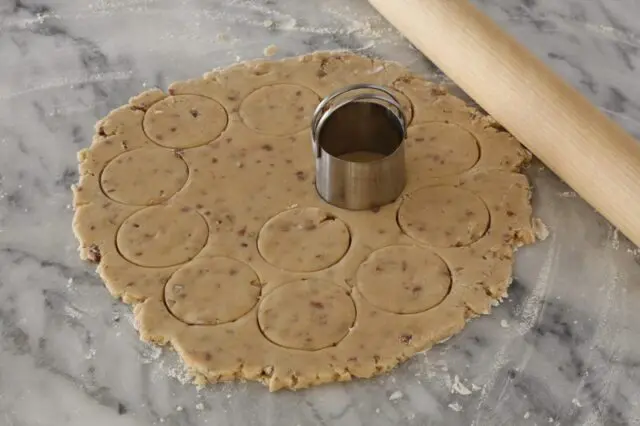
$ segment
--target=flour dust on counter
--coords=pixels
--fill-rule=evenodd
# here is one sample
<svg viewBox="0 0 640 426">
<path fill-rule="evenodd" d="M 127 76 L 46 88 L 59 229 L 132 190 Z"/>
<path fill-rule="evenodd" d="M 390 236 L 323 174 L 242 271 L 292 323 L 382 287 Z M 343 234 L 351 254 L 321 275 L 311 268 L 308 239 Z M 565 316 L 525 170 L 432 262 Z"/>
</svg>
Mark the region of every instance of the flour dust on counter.
<svg viewBox="0 0 640 426">
<path fill-rule="evenodd" d="M 140 341 L 131 307 L 108 295 L 102 279 L 78 258 L 75 236 L 69 230 L 74 212 L 69 186 L 78 180 L 76 152 L 90 143 L 95 122 L 139 92 L 189 78 L 243 59 L 262 57 L 265 46 L 278 45 L 278 58 L 323 50 L 345 50 L 397 61 L 429 80 L 452 83 L 363 0 L 324 0 L 320 2 L 292 0 L 91 0 L 87 1 L 9 0 L 0 3 L 0 233 L 0 424 L 14 426 L 168 426 L 263 426 L 267 425 L 342 426 L 637 425 L 640 418 L 640 252 L 621 234 L 616 235 L 608 223 L 536 158 L 524 171 L 533 187 L 533 215 L 541 218 L 551 231 L 548 239 L 518 250 L 507 298 L 488 315 L 468 322 L 461 332 L 424 353 L 415 354 L 392 371 L 369 379 L 319 386 L 302 391 L 269 394 L 259 382 L 236 381 L 201 387 L 187 385 L 192 379 L 175 350 Z M 640 137 L 640 53 L 640 3 L 636 0 L 601 1 L 597 0 L 470 0 L 627 130 Z M 456 377 L 472 394 L 451 393 Z M 403 396 L 390 402 L 389 398 L 397 390 Z M 455 86 L 447 87 L 454 94 L 463 96 Z"/>
<path fill-rule="evenodd" d="M 345 53 L 319 53 L 277 61 L 250 61 L 205 74 L 203 78 L 173 83 L 166 94 L 158 89 L 141 93 L 97 123 L 92 146 L 79 152 L 79 182 L 74 188 L 74 227 L 82 258 L 95 262 L 110 293 L 133 305 L 141 339 L 159 344 L 170 344 L 185 362 L 197 384 L 245 378 L 266 383 L 270 390 L 303 388 L 327 382 L 366 378 L 386 372 L 401 362 L 460 331 L 470 318 L 489 313 L 492 306 L 503 298 L 510 283 L 514 249 L 535 242 L 528 179 L 519 172 L 531 155 L 496 123 L 437 85 L 416 76 L 398 64 Z M 321 201 L 314 188 L 314 164 L 309 135 L 311 116 L 320 100 L 336 89 L 355 82 L 386 85 L 399 100 L 409 125 L 406 142 L 407 184 L 402 196 L 389 205 L 363 211 L 344 211 Z M 464 393 L 466 388 L 456 381 L 457 392 Z"/>
</svg>

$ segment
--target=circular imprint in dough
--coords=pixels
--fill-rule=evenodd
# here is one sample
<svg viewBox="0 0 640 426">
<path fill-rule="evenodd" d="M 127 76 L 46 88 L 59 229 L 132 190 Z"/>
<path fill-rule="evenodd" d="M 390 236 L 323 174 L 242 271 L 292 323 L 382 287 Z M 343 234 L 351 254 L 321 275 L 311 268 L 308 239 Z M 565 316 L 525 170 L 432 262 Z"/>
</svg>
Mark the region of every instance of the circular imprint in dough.
<svg viewBox="0 0 640 426">
<path fill-rule="evenodd" d="M 386 311 L 401 314 L 408 314 L 422 312 L 432 308 L 441 303 L 448 293 L 451 283 L 451 277 L 449 269 L 443 260 L 433 252 L 418 247 L 397 245 L 385 247 L 372 253 L 359 267 L 356 276 L 356 284 L 358 289 L 367 300 L 375 306 Z"/>
<path fill-rule="evenodd" d="M 407 144 L 410 152 L 415 152 L 421 168 L 430 176 L 442 176 L 458 174 L 471 169 L 477 162 L 480 156 L 480 152 L 476 139 L 471 133 L 457 125 L 436 122 L 417 125 L 408 129 Z"/>
<path fill-rule="evenodd" d="M 184 322 L 191 325 L 214 325 L 234 321 L 249 312 L 257 302 L 260 294 L 260 284 L 257 275 L 250 267 L 243 263 L 233 259 L 223 257 L 198 259 L 183 266 L 169 279 L 164 290 L 165 300 L 168 308 L 175 317 Z"/>
<path fill-rule="evenodd" d="M 317 208 L 299 208 L 285 211 L 273 217 L 263 226 L 258 238 L 258 248 L 263 258 L 268 262 L 281 269 L 298 272 L 310 272 L 317 271 L 330 267 L 339 261 L 348 250 L 350 243 L 350 235 L 347 226 L 339 219 L 333 215 Z"/>
<path fill-rule="evenodd" d="M 276 344 L 287 348 L 313 351 L 336 345 L 340 341 L 346 336 L 355 320 L 356 310 L 353 301 L 345 289 L 329 282 L 320 280 L 298 280 L 283 285 L 270 292 L 262 301 L 258 309 L 258 321 L 263 334 L 271 341 Z"/>
<path fill-rule="evenodd" d="M 172 205 L 170 206 L 152 206 L 139 211 L 127 218 L 117 232 L 116 241 L 119 250 L 123 257 L 135 264 L 148 267 L 166 267 L 181 264 L 190 260 L 196 256 L 204 246 L 207 241 L 209 232 L 206 222 L 194 209 Z"/>
<path fill-rule="evenodd" d="M 435 186 L 422 188 L 406 196 L 398 211 L 398 222 L 402 230 L 410 237 L 422 243 L 438 247 L 460 247 L 469 245 L 482 237 L 485 233 L 489 225 L 489 213 L 484 203 L 479 197 L 468 191 L 459 188 L 444 186 Z"/>
<path fill-rule="evenodd" d="M 143 126 L 147 136 L 159 145 L 171 148 L 189 148 L 203 145 L 217 138 L 227 126 L 228 119 L 225 109 L 217 102 L 207 97 L 196 95 L 177 95 L 168 97 L 150 106 L 144 117 Z"/>
<path fill-rule="evenodd" d="M 239 109 L 240 117 L 246 126 L 260 133 L 282 136 L 296 133 L 310 126 L 312 114 L 320 99 L 316 93 L 305 87 L 292 84 L 275 84 L 262 87 L 249 94 L 242 102 Z"/>
<path fill-rule="evenodd" d="M 159 203 L 168 199 L 180 190 L 186 182 L 189 174 L 187 166 L 183 160 L 172 151 L 159 148 L 141 148 L 135 150 L 122 153 L 111 161 L 104 169 L 101 175 L 101 187 L 106 196 L 117 202 L 133 205 L 150 205 Z"/>
</svg>

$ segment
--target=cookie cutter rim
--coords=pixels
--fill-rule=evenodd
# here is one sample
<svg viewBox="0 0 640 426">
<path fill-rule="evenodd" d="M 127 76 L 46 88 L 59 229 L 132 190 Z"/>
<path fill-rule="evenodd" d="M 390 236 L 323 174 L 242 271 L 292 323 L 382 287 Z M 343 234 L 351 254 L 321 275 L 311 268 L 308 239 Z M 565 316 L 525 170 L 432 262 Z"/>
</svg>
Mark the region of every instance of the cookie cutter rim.
<svg viewBox="0 0 640 426">
<path fill-rule="evenodd" d="M 336 90 L 321 101 L 313 113 L 311 127 L 311 136 L 316 166 L 316 175 L 315 184 L 317 192 L 324 201 L 335 206 L 352 210 L 363 210 L 388 204 L 396 200 L 401 194 L 406 183 L 405 168 L 404 144 L 407 134 L 407 123 L 405 115 L 399 102 L 389 88 L 374 84 L 363 83 L 349 85 Z M 389 134 L 395 134 L 391 152 L 381 152 L 375 149 L 364 151 L 381 153 L 382 157 L 368 161 L 352 161 L 341 158 L 325 149 L 321 139 L 323 127 L 333 116 L 345 106 L 359 103 L 375 104 L 385 109 L 385 118 L 389 127 Z M 373 137 L 374 133 L 368 135 L 356 135 L 362 137 Z M 380 139 L 376 139 L 372 145 L 380 144 Z M 354 91 L 363 91 L 357 95 Z M 364 119 L 365 109 L 361 113 Z"/>
</svg>

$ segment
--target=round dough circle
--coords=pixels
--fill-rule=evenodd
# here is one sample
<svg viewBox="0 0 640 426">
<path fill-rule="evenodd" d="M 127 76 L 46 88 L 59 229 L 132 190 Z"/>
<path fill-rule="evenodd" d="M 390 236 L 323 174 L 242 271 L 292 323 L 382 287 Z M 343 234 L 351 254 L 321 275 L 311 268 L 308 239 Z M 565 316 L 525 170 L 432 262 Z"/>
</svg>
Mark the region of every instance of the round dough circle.
<svg viewBox="0 0 640 426">
<path fill-rule="evenodd" d="M 216 139 L 227 126 L 228 119 L 226 111 L 218 102 L 207 97 L 196 95 L 177 95 L 167 97 L 151 106 L 144 116 L 143 125 L 146 134 L 157 144 L 165 147 L 179 149 L 190 148 L 206 144 Z"/>
<path fill-rule="evenodd" d="M 398 222 L 403 231 L 412 238 L 422 243 L 437 247 L 457 247 L 468 246 L 482 237 L 485 233 L 489 225 L 489 212 L 484 203 L 479 197 L 468 191 L 459 188 L 444 186 L 435 186 L 422 188 L 406 196 L 398 211 Z"/>
<path fill-rule="evenodd" d="M 246 126 L 260 133 L 281 136 L 294 134 L 310 126 L 312 114 L 320 99 L 316 93 L 305 87 L 292 84 L 275 84 L 261 87 L 249 94 L 242 102 L 239 109 L 239 114 Z"/>
<path fill-rule="evenodd" d="M 479 148 L 475 137 L 466 130 L 455 124 L 432 122 L 409 127 L 407 138 L 407 144 L 416 146 L 415 152 L 427 175 L 434 177 L 448 176 L 464 172 L 472 168 L 477 162 L 480 156 Z"/>
<path fill-rule="evenodd" d="M 299 280 L 284 284 L 271 292 L 263 299 L 258 308 L 258 317 L 259 325 L 264 335 L 272 342 L 282 347 L 312 351 L 334 346 L 346 336 L 355 320 L 356 314 L 355 305 L 345 289 L 329 282 L 318 280 Z"/>
<path fill-rule="evenodd" d="M 175 317 L 188 324 L 205 325 L 215 325 L 233 321 L 247 314 L 256 303 L 260 294 L 260 287 L 259 280 L 255 272 L 247 265 L 232 258 L 218 257 L 198 259 L 185 265 L 172 275 L 164 289 L 165 300 L 168 308 Z"/>
<path fill-rule="evenodd" d="M 181 264 L 190 260 L 196 256 L 205 245 L 209 234 L 208 227 L 204 219 L 191 208 L 171 205 L 169 206 L 156 206 L 148 207 L 137 212 L 126 219 L 118 231 L 116 241 L 119 250 L 123 257 L 135 264 L 148 267 L 167 267 Z"/>
<path fill-rule="evenodd" d="M 189 173 L 188 168 L 184 161 L 172 151 L 159 148 L 142 148 L 131 151 L 125 152 L 116 157 L 106 166 L 101 175 L 101 187 L 106 196 L 115 201 L 126 204 L 135 205 L 150 205 L 159 203 L 171 197 L 183 187 L 187 180 Z"/>
<path fill-rule="evenodd" d="M 442 89 L 396 64 L 350 54 L 318 53 L 276 61 L 255 61 L 209 72 L 205 77 L 172 83 L 169 96 L 156 89 L 143 92 L 98 122 L 93 143 L 79 154 L 80 178 L 74 189 L 74 231 L 80 243 L 80 257 L 98 263 L 107 288 L 126 302 L 146 300 L 135 308 L 141 339 L 171 343 L 189 368 L 198 372 L 196 380 L 214 382 L 243 378 L 264 382 L 272 390 L 306 387 L 337 380 L 369 377 L 387 371 L 406 358 L 459 332 L 472 317 L 490 312 L 492 303 L 509 288 L 513 245 L 534 241 L 527 179 L 514 171 L 527 161 L 528 153 L 505 132 L 496 132 L 482 115 Z M 416 114 L 405 143 L 408 186 L 398 203 L 366 211 L 339 210 L 321 201 L 313 184 L 314 160 L 308 133 L 312 113 L 321 97 L 342 86 L 364 82 L 391 87 L 408 118 Z M 505 214 L 490 218 L 486 206 L 498 206 Z M 232 264 L 239 272 L 231 276 Z"/>
<path fill-rule="evenodd" d="M 348 250 L 350 242 L 349 230 L 342 220 L 329 213 L 317 208 L 298 208 L 282 212 L 269 220 L 261 230 L 258 239 L 258 247 L 262 256 L 266 261 L 279 268 L 286 270 L 300 272 L 310 272 L 317 271 L 330 267 L 339 261 Z"/>
<path fill-rule="evenodd" d="M 359 267 L 356 276 L 356 286 L 368 302 L 379 308 L 393 313 L 406 314 L 422 312 L 437 306 L 448 294 L 451 283 L 451 274 L 445 262 L 433 252 L 418 247 L 397 245 L 383 248 L 372 253 Z"/>
</svg>

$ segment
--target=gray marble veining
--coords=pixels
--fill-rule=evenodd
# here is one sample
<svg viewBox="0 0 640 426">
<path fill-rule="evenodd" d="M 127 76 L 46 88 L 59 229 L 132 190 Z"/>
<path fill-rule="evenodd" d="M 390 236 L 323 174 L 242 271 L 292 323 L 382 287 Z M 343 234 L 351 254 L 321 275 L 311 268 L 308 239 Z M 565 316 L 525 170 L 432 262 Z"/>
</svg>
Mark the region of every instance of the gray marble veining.
<svg viewBox="0 0 640 426">
<path fill-rule="evenodd" d="M 214 67 L 259 56 L 269 43 L 279 46 L 279 57 L 326 49 L 348 49 L 396 60 L 438 81 L 447 79 L 360 0 L 297 1 L 293 0 L 39 0 L 0 0 L 0 426 L 66 425 L 311 425 L 640 425 L 640 261 L 634 247 L 545 168 L 535 162 L 528 172 L 535 186 L 535 212 L 552 230 L 548 240 L 519 251 L 509 298 L 489 316 L 472 321 L 462 333 L 382 377 L 297 392 L 268 393 L 262 386 L 251 383 L 218 385 L 199 390 L 181 383 L 183 376 L 174 354 L 139 342 L 129 308 L 111 298 L 91 268 L 78 260 L 71 230 L 70 185 L 77 180 L 75 152 L 89 143 L 95 121 L 136 93 L 153 86 L 164 88 L 172 81 L 194 77 Z M 633 134 L 640 136 L 640 2 L 633 0 L 475 0 L 477 5 Z"/>
</svg>

